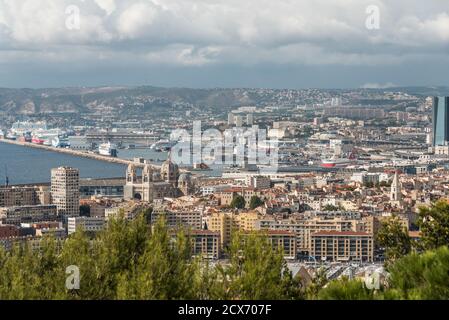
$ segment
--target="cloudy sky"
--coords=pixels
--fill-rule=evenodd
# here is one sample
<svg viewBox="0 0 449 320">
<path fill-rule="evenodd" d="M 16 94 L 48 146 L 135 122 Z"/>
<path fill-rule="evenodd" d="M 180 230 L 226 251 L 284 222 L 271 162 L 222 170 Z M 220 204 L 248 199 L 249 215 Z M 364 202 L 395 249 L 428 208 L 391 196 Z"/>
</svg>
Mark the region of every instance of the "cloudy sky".
<svg viewBox="0 0 449 320">
<path fill-rule="evenodd" d="M 144 85 L 198 87 L 264 87 L 303 88 L 310 87 L 333 88 L 363 87 L 386 87 L 396 85 L 449 85 L 449 1 L 443 0 L 165 0 L 0 0 L 0 87 L 43 87 L 117 85 Z"/>
</svg>

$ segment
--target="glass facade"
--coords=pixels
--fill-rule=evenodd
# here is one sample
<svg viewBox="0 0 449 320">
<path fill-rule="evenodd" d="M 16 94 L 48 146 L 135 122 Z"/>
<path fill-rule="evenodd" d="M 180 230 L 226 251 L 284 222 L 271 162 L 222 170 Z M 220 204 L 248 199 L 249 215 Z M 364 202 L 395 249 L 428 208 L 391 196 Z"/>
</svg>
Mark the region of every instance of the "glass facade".
<svg viewBox="0 0 449 320">
<path fill-rule="evenodd" d="M 449 140 L 449 97 L 435 97 L 433 104 L 433 120 L 432 118 L 433 126 L 433 146 L 440 145 L 445 145 Z"/>
</svg>

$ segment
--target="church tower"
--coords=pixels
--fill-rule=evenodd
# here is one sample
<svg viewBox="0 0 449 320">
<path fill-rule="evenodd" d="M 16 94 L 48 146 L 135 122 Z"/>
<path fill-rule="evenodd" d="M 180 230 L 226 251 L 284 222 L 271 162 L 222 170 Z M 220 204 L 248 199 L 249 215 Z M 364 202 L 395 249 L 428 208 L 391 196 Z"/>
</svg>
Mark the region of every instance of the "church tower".
<svg viewBox="0 0 449 320">
<path fill-rule="evenodd" d="M 153 169 L 151 165 L 147 164 L 143 169 L 142 172 L 142 199 L 143 201 L 152 202 L 153 200 L 154 189 L 153 186 Z"/>
<path fill-rule="evenodd" d="M 179 176 L 179 169 L 178 165 L 172 162 L 171 159 L 171 154 L 169 154 L 169 156 L 167 160 L 162 164 L 161 169 L 161 176 L 164 181 L 167 182 L 171 184 L 175 187 L 177 187 L 177 183 Z"/>
<path fill-rule="evenodd" d="M 146 164 L 144 168 L 142 174 L 142 182 L 144 183 L 148 183 L 153 181 L 153 169 L 150 165 Z"/>
<path fill-rule="evenodd" d="M 390 201 L 395 202 L 399 202 L 402 200 L 401 185 L 400 181 L 399 180 L 398 172 L 396 171 L 391 185 L 390 196 Z"/>
<path fill-rule="evenodd" d="M 126 180 L 127 184 L 132 184 L 137 182 L 137 178 L 136 169 L 134 165 L 132 164 L 130 164 L 127 169 L 126 176 Z"/>
</svg>

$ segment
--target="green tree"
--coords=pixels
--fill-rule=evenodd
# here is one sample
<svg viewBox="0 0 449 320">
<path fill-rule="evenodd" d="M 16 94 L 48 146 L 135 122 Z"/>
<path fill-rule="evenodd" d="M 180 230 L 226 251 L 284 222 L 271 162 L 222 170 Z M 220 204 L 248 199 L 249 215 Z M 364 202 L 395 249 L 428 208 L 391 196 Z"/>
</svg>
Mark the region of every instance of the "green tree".
<svg viewBox="0 0 449 320">
<path fill-rule="evenodd" d="M 412 248 L 411 241 L 406 228 L 403 225 L 397 216 L 395 216 L 383 221 L 377 235 L 376 240 L 379 246 L 385 249 L 386 259 L 390 262 L 395 260 L 410 253 Z"/>
<path fill-rule="evenodd" d="M 341 280 L 334 280 L 328 283 L 326 287 L 319 291 L 318 298 L 322 300 L 373 300 L 375 297 L 375 291 L 367 288 L 361 280 L 350 280 L 344 276 Z"/>
<path fill-rule="evenodd" d="M 118 282 L 122 274 L 126 273 L 137 263 L 144 252 L 149 236 L 149 231 L 144 214 L 139 214 L 133 221 L 127 221 L 122 215 L 116 219 L 112 219 L 108 224 L 106 229 L 99 234 L 94 242 L 94 253 L 96 261 L 96 270 L 98 274 L 99 287 L 102 290 L 98 293 L 101 299 L 115 299 Z"/>
<path fill-rule="evenodd" d="M 273 248 L 264 234 L 258 233 L 244 234 L 234 233 L 228 253 L 230 260 L 230 266 L 225 266 L 219 265 L 217 269 L 220 281 L 217 281 L 216 298 L 223 299 L 239 299 L 252 300 L 267 299 L 271 300 L 278 299 L 299 299 L 303 297 L 301 284 L 299 280 L 294 278 L 289 270 L 283 257 L 283 253 L 281 248 Z"/>
<path fill-rule="evenodd" d="M 180 230 L 175 234 L 170 233 L 166 227 L 164 219 L 160 219 L 154 226 L 150 237 L 146 243 L 143 254 L 139 258 L 134 267 L 128 272 L 121 275 L 118 288 L 118 299 L 195 299 L 198 293 L 194 285 L 198 270 L 198 264 L 191 257 L 191 248 L 189 240 L 184 231 Z"/>
<path fill-rule="evenodd" d="M 391 182 L 385 181 L 381 181 L 379 184 L 380 187 L 389 187 L 391 186 Z"/>
<path fill-rule="evenodd" d="M 258 207 L 262 206 L 265 203 L 257 196 L 255 195 L 251 197 L 249 207 L 250 205 L 250 209 L 253 210 L 257 208 Z"/>
<path fill-rule="evenodd" d="M 84 216 L 89 217 L 90 215 L 90 213 L 91 209 L 89 205 L 81 205 L 80 208 L 80 216 Z"/>
<path fill-rule="evenodd" d="M 317 269 L 315 276 L 313 278 L 311 283 L 307 286 L 306 291 L 306 295 L 307 299 L 316 299 L 318 296 L 319 291 L 328 283 L 328 281 L 326 273 L 326 269 L 321 267 L 322 268 Z"/>
<path fill-rule="evenodd" d="M 2 271 L 0 274 L 0 300 L 7 299 L 33 300 L 40 299 L 58 299 L 63 298 L 62 289 L 60 291 L 58 280 L 62 279 L 62 274 L 58 272 L 60 269 L 57 258 L 58 250 L 58 244 L 55 239 L 49 237 L 41 238 L 41 251 L 33 250 L 30 243 L 15 244 L 10 252 L 5 252 L 2 248 L 0 251 L 0 268 Z"/>
<path fill-rule="evenodd" d="M 338 211 L 339 209 L 340 208 L 331 204 L 326 204 L 328 205 L 324 206 L 323 211 Z"/>
<path fill-rule="evenodd" d="M 230 205 L 233 208 L 237 209 L 241 209 L 245 208 L 246 204 L 244 197 L 240 195 L 235 195 Z"/>
<path fill-rule="evenodd" d="M 435 250 L 427 251 L 421 254 L 413 253 L 400 259 L 388 268 L 390 274 L 389 285 L 390 289 L 385 294 L 385 299 L 429 299 L 433 300 L 440 299 L 446 300 L 449 299 L 449 249 L 444 246 Z"/>
<path fill-rule="evenodd" d="M 60 257 L 59 257 L 61 268 L 60 272 L 65 275 L 65 269 L 71 266 L 75 266 L 79 269 L 80 275 L 80 290 L 69 290 L 65 288 L 65 282 L 59 283 L 59 287 L 64 288 L 65 299 L 81 300 L 96 299 L 101 299 L 105 297 L 101 294 L 102 288 L 101 289 L 102 284 L 99 280 L 101 276 L 98 266 L 97 253 L 93 251 L 94 244 L 94 240 L 92 240 L 85 234 L 83 230 L 78 230 L 65 241 Z"/>
<path fill-rule="evenodd" d="M 419 216 L 418 225 L 420 229 L 422 237 L 421 239 L 421 243 L 424 249 L 434 249 L 443 246 L 449 245 L 449 203 L 445 200 L 441 200 L 429 207 L 421 207 L 419 211 Z"/>
<path fill-rule="evenodd" d="M 372 182 L 365 182 L 364 185 L 366 188 L 372 188 L 376 185 Z"/>
</svg>

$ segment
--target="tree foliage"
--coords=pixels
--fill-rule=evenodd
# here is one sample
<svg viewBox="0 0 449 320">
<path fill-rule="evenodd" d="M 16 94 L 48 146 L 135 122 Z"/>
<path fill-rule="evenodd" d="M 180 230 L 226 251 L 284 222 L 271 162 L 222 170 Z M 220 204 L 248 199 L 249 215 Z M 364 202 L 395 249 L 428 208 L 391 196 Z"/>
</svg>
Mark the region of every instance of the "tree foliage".
<svg viewBox="0 0 449 320">
<path fill-rule="evenodd" d="M 283 258 L 283 252 L 277 248 L 272 248 L 265 235 L 236 235 L 229 250 L 230 263 L 217 266 L 192 255 L 190 238 L 187 230 L 181 229 L 175 230 L 167 228 L 163 218 L 150 228 L 143 213 L 132 221 L 125 220 L 122 216 L 109 222 L 105 230 L 93 238 L 81 231 L 74 233 L 62 243 L 52 238 L 47 238 L 42 241 L 40 250 L 34 250 L 28 245 L 17 245 L 10 251 L 0 250 L 0 299 L 73 299 L 77 300 L 146 299 L 295 299 L 301 297 L 301 286 L 298 280 L 293 278 Z M 77 266 L 80 272 L 80 290 L 66 290 L 67 266 Z"/>
<path fill-rule="evenodd" d="M 241 209 L 245 208 L 246 204 L 246 202 L 243 196 L 239 195 L 235 195 L 232 200 L 230 206 L 233 208 L 237 209 Z"/>
<path fill-rule="evenodd" d="M 381 286 L 379 290 L 371 290 L 366 287 L 361 279 L 347 280 L 349 279 L 334 280 L 318 292 L 317 296 L 319 299 L 346 300 L 354 300 L 358 299 L 367 300 L 377 299 L 390 300 L 445 300 L 449 299 L 449 249 L 444 246 L 437 249 L 427 251 L 423 253 L 414 252 L 397 260 L 388 266 L 389 275 L 384 286 Z"/>
<path fill-rule="evenodd" d="M 370 300 L 374 299 L 374 290 L 367 289 L 362 281 L 358 280 L 349 280 L 348 278 L 344 278 L 340 280 L 335 280 L 328 283 L 326 287 L 319 291 L 318 298 L 322 300 Z"/>
<path fill-rule="evenodd" d="M 260 233 L 242 234 L 238 233 L 234 233 L 228 251 L 230 262 L 227 266 L 219 265 L 217 268 L 219 283 L 215 298 L 254 300 L 298 299 L 303 298 L 300 280 L 293 278 L 291 271 L 287 267 L 281 248 L 273 248 L 264 234 Z"/>
<path fill-rule="evenodd" d="M 259 197 L 254 195 L 254 196 L 251 197 L 249 205 L 250 209 L 253 210 L 257 208 L 258 207 L 262 206 L 264 203 Z"/>
<path fill-rule="evenodd" d="M 376 240 L 379 246 L 385 248 L 385 252 L 387 261 L 393 261 L 397 259 L 410 253 L 411 251 L 411 240 L 406 229 L 401 222 L 398 217 L 392 217 L 382 222 L 381 227 L 378 232 Z"/>
<path fill-rule="evenodd" d="M 421 243 L 424 249 L 433 249 L 449 245 L 449 203 L 445 200 L 441 200 L 429 207 L 420 207 L 418 225 L 422 235 Z"/>
<path fill-rule="evenodd" d="M 421 254 L 413 253 L 399 260 L 389 268 L 390 274 L 390 290 L 385 293 L 385 298 L 390 299 L 409 299 L 432 300 L 441 299 L 445 300 L 449 299 L 449 251 L 448 247 L 440 247 L 439 249 L 427 251 Z"/>
<path fill-rule="evenodd" d="M 324 206 L 323 211 L 338 211 L 340 208 L 337 206 L 335 206 L 331 204 L 328 204 Z"/>
<path fill-rule="evenodd" d="M 168 229 L 163 218 L 154 225 L 149 227 L 145 214 L 138 215 L 134 220 L 128 221 L 122 215 L 110 221 L 105 229 L 93 237 L 81 231 L 77 231 L 64 241 L 45 236 L 41 241 L 39 250 L 33 249 L 30 243 L 13 246 L 8 252 L 0 248 L 0 299 L 84 299 L 88 300 L 115 299 L 300 299 L 449 299 L 449 249 L 445 246 L 447 239 L 445 226 L 449 204 L 440 202 L 431 208 L 421 211 L 420 215 L 423 219 L 421 223 L 424 244 L 431 250 L 409 253 L 411 246 L 404 229 L 396 218 L 387 221 L 381 228 L 379 242 L 389 250 L 388 255 L 393 258 L 386 268 L 390 275 L 383 286 L 375 291 L 368 289 L 360 279 L 344 279 L 327 282 L 325 269 L 320 269 L 311 283 L 306 288 L 299 278 L 293 276 L 286 263 L 282 249 L 273 245 L 264 233 L 242 234 L 234 231 L 227 253 L 229 261 L 213 263 L 192 255 L 191 239 L 187 229 Z M 66 269 L 70 266 L 77 266 L 80 271 L 80 290 L 66 289 Z M 442 225 L 436 225 L 433 221 L 439 221 Z"/>
</svg>

